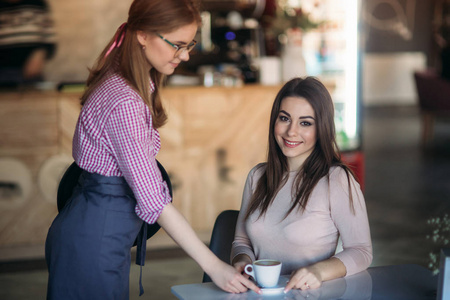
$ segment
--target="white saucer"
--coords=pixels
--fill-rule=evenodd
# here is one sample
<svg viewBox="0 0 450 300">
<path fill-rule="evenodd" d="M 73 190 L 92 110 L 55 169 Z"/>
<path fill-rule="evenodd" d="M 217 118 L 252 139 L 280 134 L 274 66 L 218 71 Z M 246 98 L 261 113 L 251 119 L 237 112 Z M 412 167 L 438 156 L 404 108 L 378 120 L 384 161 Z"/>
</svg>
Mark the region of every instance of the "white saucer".
<svg viewBox="0 0 450 300">
<path fill-rule="evenodd" d="M 283 294 L 284 292 L 284 290 L 289 279 L 289 277 L 283 276 L 281 276 L 279 280 L 277 285 L 274 287 L 268 288 L 260 287 L 263 295 L 274 295 Z"/>
<path fill-rule="evenodd" d="M 265 295 L 271 295 L 280 294 L 284 292 L 284 286 L 275 286 L 277 287 L 267 288 L 261 288 L 262 294 Z"/>
</svg>

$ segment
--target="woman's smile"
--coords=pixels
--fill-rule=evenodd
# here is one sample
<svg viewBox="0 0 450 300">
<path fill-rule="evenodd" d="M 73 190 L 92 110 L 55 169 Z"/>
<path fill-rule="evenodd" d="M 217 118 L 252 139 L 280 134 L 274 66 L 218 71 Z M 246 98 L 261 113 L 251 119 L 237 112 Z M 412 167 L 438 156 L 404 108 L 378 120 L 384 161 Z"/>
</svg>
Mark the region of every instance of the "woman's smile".
<svg viewBox="0 0 450 300">
<path fill-rule="evenodd" d="M 283 138 L 284 143 L 287 147 L 294 148 L 300 145 L 303 142 L 296 142 L 284 139 Z"/>
</svg>

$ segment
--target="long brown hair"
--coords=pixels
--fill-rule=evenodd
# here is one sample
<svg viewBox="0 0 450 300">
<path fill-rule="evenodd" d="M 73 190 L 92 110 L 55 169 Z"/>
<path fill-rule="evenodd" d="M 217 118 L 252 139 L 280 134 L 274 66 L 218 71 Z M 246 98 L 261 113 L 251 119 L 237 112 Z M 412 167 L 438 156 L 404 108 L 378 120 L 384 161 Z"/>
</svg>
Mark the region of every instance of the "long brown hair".
<svg viewBox="0 0 450 300">
<path fill-rule="evenodd" d="M 163 107 L 160 96 L 160 90 L 165 76 L 154 68 L 148 73 L 146 66 L 148 65 L 147 60 L 137 38 L 137 31 L 142 31 L 151 33 L 170 32 L 189 24 L 196 23 L 200 25 L 201 19 L 197 2 L 193 0 L 134 0 L 130 7 L 127 22 L 123 28 L 119 28 L 114 36 L 102 52 L 90 72 L 86 85 L 86 89 L 81 98 L 81 104 L 83 105 L 89 97 L 92 92 L 100 85 L 109 73 L 119 73 L 140 95 L 152 113 L 153 125 L 156 129 L 160 127 L 167 121 L 167 116 Z M 120 47 L 113 47 L 109 54 L 108 51 L 116 40 L 119 40 L 122 35 L 124 37 Z M 150 90 L 150 78 L 154 84 L 154 89 L 153 94 Z"/>
<path fill-rule="evenodd" d="M 313 108 L 315 112 L 317 128 L 317 141 L 313 150 L 298 172 L 293 185 L 293 199 L 292 204 L 285 217 L 296 208 L 304 210 L 314 188 L 322 177 L 328 176 L 331 166 L 341 166 L 347 174 L 349 190 L 351 189 L 349 176 L 354 176 L 352 170 L 342 162 L 335 136 L 334 113 L 334 105 L 328 90 L 320 81 L 313 77 L 295 78 L 286 83 L 278 93 L 273 104 L 270 119 L 268 156 L 265 170 L 257 183 L 255 191 L 252 196 L 246 218 L 259 209 L 259 217 L 265 214 L 278 192 L 287 183 L 289 168 L 287 160 L 276 141 L 274 133 L 275 123 L 278 117 L 282 100 L 287 97 L 300 97 L 306 99 Z M 350 205 L 353 211 L 352 195 L 350 192 Z"/>
</svg>

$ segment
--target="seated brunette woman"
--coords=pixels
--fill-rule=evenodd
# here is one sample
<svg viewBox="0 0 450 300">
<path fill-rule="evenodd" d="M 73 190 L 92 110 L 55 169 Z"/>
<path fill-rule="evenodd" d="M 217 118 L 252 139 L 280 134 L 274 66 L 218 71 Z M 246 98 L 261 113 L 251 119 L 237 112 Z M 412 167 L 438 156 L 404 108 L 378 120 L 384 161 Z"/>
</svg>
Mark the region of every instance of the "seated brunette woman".
<svg viewBox="0 0 450 300">
<path fill-rule="evenodd" d="M 368 220 L 364 198 L 359 185 L 352 171 L 341 159 L 335 137 L 334 114 L 334 106 L 330 95 L 322 83 L 313 77 L 293 79 L 285 84 L 276 97 L 271 111 L 269 135 L 269 146 L 267 162 L 259 164 L 250 171 L 246 182 L 232 250 L 232 264 L 241 273 L 245 265 L 257 259 L 276 259 L 282 261 L 282 274 L 291 276 L 285 290 L 286 292 L 293 288 L 300 289 L 318 288 L 325 281 L 354 274 L 366 269 L 372 263 L 372 246 Z M 339 237 L 342 241 L 343 251 L 335 254 Z"/>
</svg>

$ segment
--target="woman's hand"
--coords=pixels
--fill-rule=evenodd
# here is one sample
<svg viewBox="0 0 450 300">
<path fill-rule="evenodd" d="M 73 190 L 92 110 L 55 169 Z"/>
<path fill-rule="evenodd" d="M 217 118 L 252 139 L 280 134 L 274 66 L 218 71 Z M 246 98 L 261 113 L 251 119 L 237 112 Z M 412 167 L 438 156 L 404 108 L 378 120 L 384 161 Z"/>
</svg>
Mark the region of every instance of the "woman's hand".
<svg viewBox="0 0 450 300">
<path fill-rule="evenodd" d="M 244 254 L 239 254 L 233 259 L 232 264 L 237 271 L 242 274 L 247 278 L 249 278 L 249 274 L 248 276 L 244 271 L 244 269 L 247 264 L 252 264 L 252 260 L 251 259 L 248 255 Z"/>
<path fill-rule="evenodd" d="M 285 291 L 286 293 L 292 289 L 298 289 L 303 290 L 312 289 L 316 289 L 320 287 L 322 283 L 322 279 L 319 272 L 313 267 L 304 267 L 306 268 L 301 268 L 294 272 L 291 276 L 289 281 L 286 286 Z"/>
<path fill-rule="evenodd" d="M 319 288 L 322 284 L 323 281 L 325 281 L 342 277 L 346 276 L 346 266 L 337 258 L 333 257 L 326 260 L 318 262 L 310 266 L 301 268 L 296 271 L 292 274 L 290 279 L 285 288 L 285 292 L 287 292 L 294 288 L 303 290 Z"/>
<path fill-rule="evenodd" d="M 236 269 L 229 265 L 219 260 L 218 259 L 217 266 L 214 266 L 208 274 L 216 285 L 223 290 L 230 293 L 241 293 L 245 292 L 249 289 L 259 294 L 262 293 L 259 287 L 258 287 L 251 281 L 243 275 Z"/>
<path fill-rule="evenodd" d="M 250 276 L 248 275 L 244 272 L 244 270 L 245 266 L 249 263 L 243 261 L 239 261 L 235 263 L 234 262 L 233 266 L 236 270 L 237 271 L 242 274 L 248 278 Z"/>
</svg>

